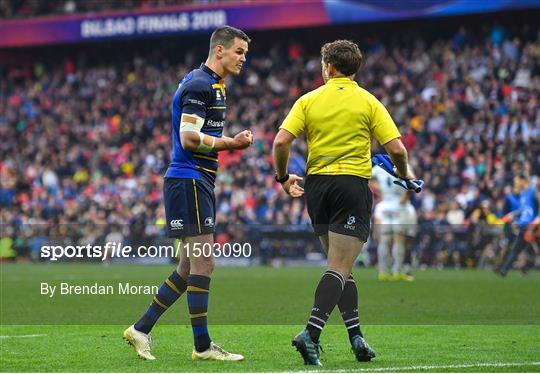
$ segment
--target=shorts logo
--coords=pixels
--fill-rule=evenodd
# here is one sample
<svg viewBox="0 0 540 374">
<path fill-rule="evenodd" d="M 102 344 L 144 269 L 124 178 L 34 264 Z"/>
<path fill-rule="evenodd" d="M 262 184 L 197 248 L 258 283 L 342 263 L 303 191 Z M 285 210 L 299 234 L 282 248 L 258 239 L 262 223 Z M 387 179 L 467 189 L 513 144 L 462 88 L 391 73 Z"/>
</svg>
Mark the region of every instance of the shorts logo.
<svg viewBox="0 0 540 374">
<path fill-rule="evenodd" d="M 205 223 L 204 223 L 206 227 L 213 227 L 214 225 L 213 219 L 212 217 L 208 217 L 205 219 Z"/>
<path fill-rule="evenodd" d="M 177 219 L 179 220 L 171 220 L 170 223 L 171 229 L 174 230 L 183 229 L 183 220 L 181 219 Z"/>
<path fill-rule="evenodd" d="M 351 230 L 355 230 L 356 217 L 351 215 L 350 215 L 347 221 L 347 222 L 344 226 L 346 229 Z"/>
</svg>

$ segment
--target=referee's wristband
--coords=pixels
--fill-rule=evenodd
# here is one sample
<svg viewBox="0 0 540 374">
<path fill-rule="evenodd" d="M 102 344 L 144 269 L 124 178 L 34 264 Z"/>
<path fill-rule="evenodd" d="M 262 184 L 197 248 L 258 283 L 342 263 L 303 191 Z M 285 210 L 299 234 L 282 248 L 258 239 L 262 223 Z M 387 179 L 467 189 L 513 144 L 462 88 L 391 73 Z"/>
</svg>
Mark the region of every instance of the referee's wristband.
<svg viewBox="0 0 540 374">
<path fill-rule="evenodd" d="M 275 178 L 276 182 L 280 183 L 281 184 L 285 183 L 289 178 L 291 176 L 287 173 L 284 177 L 280 179 L 276 173 Z"/>
</svg>

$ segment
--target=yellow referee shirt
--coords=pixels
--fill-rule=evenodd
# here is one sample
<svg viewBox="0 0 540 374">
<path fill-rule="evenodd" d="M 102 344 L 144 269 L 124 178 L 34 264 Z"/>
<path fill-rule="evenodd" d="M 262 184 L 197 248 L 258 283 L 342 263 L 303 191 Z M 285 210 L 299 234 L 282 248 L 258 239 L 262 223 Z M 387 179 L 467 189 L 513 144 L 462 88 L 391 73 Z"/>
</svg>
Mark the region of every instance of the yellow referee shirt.
<svg viewBox="0 0 540 374">
<path fill-rule="evenodd" d="M 371 134 L 383 145 L 392 140 L 401 136 L 395 124 L 385 107 L 371 94 L 349 78 L 332 78 L 324 85 L 304 95 L 297 100 L 289 113 L 280 128 L 288 131 L 297 137 L 305 130 L 308 146 L 307 175 L 319 174 L 332 175 L 354 175 L 370 179 L 372 167 L 371 160 Z"/>
</svg>

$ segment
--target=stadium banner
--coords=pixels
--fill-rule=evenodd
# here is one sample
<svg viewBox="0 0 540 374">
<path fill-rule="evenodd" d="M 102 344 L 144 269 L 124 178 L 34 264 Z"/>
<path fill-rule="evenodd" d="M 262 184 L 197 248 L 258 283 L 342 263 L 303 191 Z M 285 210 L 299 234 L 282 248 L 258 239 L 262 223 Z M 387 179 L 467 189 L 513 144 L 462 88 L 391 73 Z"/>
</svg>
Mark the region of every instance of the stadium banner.
<svg viewBox="0 0 540 374">
<path fill-rule="evenodd" d="M 49 17 L 30 20 L 0 21 L 0 48 L 50 44 L 75 43 L 90 41 L 116 40 L 157 36 L 167 36 L 185 34 L 206 33 L 218 27 L 226 24 L 248 30 L 259 29 L 313 26 L 329 23 L 323 1 L 261 1 L 261 2 L 231 6 L 223 5 L 216 7 L 177 7 L 141 12 L 111 12 L 98 14 L 63 17 Z"/>
<path fill-rule="evenodd" d="M 274 0 L 235 4 L 216 5 L 200 7 L 170 7 L 151 10 L 126 12 L 120 11 L 68 16 L 55 16 L 21 20 L 0 20 L 0 48 L 21 47 L 42 45 L 86 42 L 200 33 L 204 33 L 226 24 L 246 30 L 308 27 L 340 24 L 428 17 L 446 16 L 540 7 L 538 0 L 435 0 L 409 1 L 406 9 L 401 2 L 382 0 L 363 0 L 359 1 L 343 0 Z"/>
</svg>

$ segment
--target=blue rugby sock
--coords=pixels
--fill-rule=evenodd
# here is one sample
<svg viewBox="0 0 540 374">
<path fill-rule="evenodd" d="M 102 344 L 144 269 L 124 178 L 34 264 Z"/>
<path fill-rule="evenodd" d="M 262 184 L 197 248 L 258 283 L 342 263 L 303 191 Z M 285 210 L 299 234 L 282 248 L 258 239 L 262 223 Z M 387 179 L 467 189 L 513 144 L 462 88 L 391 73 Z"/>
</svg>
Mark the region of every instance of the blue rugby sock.
<svg viewBox="0 0 540 374">
<path fill-rule="evenodd" d="M 148 334 L 151 330 L 159 318 L 185 291 L 187 287 L 186 281 L 179 276 L 175 269 L 172 274 L 168 277 L 158 290 L 158 292 L 155 296 L 150 306 L 140 319 L 134 325 L 135 329 L 141 332 Z"/>
<path fill-rule="evenodd" d="M 189 275 L 187 282 L 187 297 L 190 319 L 193 332 L 195 349 L 200 352 L 207 350 L 210 346 L 211 339 L 210 339 L 207 327 L 207 314 L 209 294 L 210 277 L 199 275 Z"/>
</svg>

